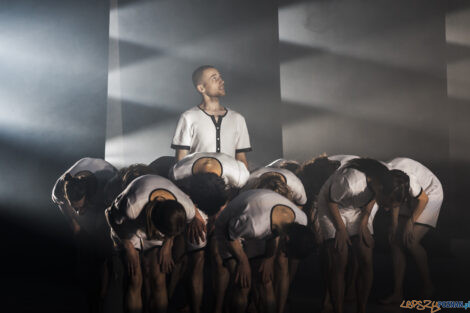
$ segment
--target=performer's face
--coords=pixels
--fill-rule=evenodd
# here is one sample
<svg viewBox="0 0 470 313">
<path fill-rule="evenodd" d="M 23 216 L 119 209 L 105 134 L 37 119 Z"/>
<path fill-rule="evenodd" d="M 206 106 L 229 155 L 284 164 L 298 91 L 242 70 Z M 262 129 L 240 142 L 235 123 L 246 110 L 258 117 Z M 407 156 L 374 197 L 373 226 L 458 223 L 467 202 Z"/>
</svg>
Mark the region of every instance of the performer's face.
<svg viewBox="0 0 470 313">
<path fill-rule="evenodd" d="M 226 92 L 225 93 L 224 82 L 218 70 L 214 68 L 209 68 L 204 71 L 202 77 L 201 81 L 202 89 L 200 91 L 208 96 L 215 97 L 225 96 Z"/>
</svg>

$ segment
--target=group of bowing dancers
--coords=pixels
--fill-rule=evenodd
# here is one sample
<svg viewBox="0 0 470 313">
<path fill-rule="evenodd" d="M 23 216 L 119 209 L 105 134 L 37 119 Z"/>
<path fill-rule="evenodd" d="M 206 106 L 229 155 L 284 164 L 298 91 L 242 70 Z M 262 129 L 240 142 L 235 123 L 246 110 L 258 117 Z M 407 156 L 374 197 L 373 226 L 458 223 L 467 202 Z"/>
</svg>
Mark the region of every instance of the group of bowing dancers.
<svg viewBox="0 0 470 313">
<path fill-rule="evenodd" d="M 178 122 L 171 147 L 176 150 L 175 157 L 162 157 L 147 165 L 135 164 L 119 170 L 103 159 L 81 158 L 57 180 L 51 196 L 69 223 L 79 246 L 79 259 L 90 300 L 90 312 L 103 312 L 103 303 L 121 272 L 124 297 L 113 300 L 126 312 L 167 312 L 170 299 L 186 294 L 181 307 L 192 312 L 285 312 L 288 293 L 300 260 L 317 250 L 321 259 L 324 287 L 323 311 L 343 312 L 346 266 L 356 279 L 349 279 L 348 289 L 355 289 L 357 313 L 365 312 L 373 277 L 372 250 L 374 245 L 372 222 L 378 209 L 392 212 L 389 234 L 394 270 L 394 286 L 392 295 L 382 300 L 384 304 L 402 301 L 406 260 L 405 253 L 410 253 L 417 264 L 423 284 L 422 295 L 426 299 L 433 291 L 425 250 L 419 243 L 429 229 L 435 227 L 443 198 L 442 186 L 437 177 L 419 162 L 406 158 L 396 158 L 388 162 L 348 155 L 320 156 L 300 164 L 296 161 L 279 159 L 250 173 L 245 153 L 251 150 L 246 122 L 241 114 L 220 105 L 219 98 L 225 95 L 225 86 L 220 71 L 208 65 L 196 68 L 192 76 L 193 83 L 202 100 L 199 105 L 183 113 Z M 212 289 L 209 301 L 203 301 L 204 292 Z M 174 292 L 182 284 L 186 292 Z"/>
<path fill-rule="evenodd" d="M 179 161 L 172 157 L 162 157 L 148 165 L 138 164 L 119 170 L 103 159 L 85 158 L 78 161 L 59 178 L 54 187 L 53 197 L 77 236 L 87 236 L 88 250 L 92 249 L 93 261 L 85 262 L 96 276 L 96 286 L 90 286 L 98 309 L 99 299 L 104 297 L 113 273 L 109 260 L 112 254 L 119 257 L 125 269 L 125 296 L 122 302 L 126 312 L 165 312 L 178 284 L 186 284 L 188 306 L 192 312 L 207 312 L 203 306 L 204 278 L 204 261 L 210 262 L 212 289 L 210 309 L 215 312 L 284 312 L 290 284 L 293 280 L 299 261 L 317 249 L 323 259 L 325 285 L 324 310 L 343 312 L 346 267 L 354 263 L 356 306 L 358 312 L 365 312 L 372 281 L 373 220 L 378 208 L 391 212 L 391 226 L 389 234 L 394 270 L 394 291 L 383 303 L 394 303 L 402 300 L 405 268 L 405 252 L 411 253 L 418 266 L 423 284 L 423 297 L 429 297 L 433 289 L 428 268 L 426 254 L 420 242 L 430 227 L 435 227 L 443 198 L 442 186 L 436 176 L 422 164 L 409 158 L 396 158 L 388 162 L 346 155 L 320 156 L 303 163 L 281 159 L 250 173 L 244 163 L 226 154 L 214 152 L 204 153 L 187 154 Z"/>
</svg>

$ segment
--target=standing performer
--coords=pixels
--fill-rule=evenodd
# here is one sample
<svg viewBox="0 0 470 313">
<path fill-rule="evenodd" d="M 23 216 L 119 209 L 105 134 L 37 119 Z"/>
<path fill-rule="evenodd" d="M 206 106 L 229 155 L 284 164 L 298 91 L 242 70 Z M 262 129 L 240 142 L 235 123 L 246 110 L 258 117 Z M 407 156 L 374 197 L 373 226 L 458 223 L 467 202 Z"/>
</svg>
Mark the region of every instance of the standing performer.
<svg viewBox="0 0 470 313">
<path fill-rule="evenodd" d="M 112 251 L 112 244 L 109 238 L 109 231 L 105 219 L 104 211 L 114 198 L 115 192 L 119 187 L 114 188 L 110 185 L 120 185 L 117 177 L 117 169 L 109 163 L 102 159 L 90 158 L 83 158 L 78 161 L 59 178 L 55 184 L 52 193 L 52 199 L 58 206 L 69 224 L 76 239 L 78 251 L 78 268 L 80 272 L 79 276 L 87 293 L 91 312 L 102 311 L 101 307 L 107 288 L 107 270 L 106 261 Z"/>
<path fill-rule="evenodd" d="M 193 72 L 192 77 L 193 84 L 202 97 L 202 101 L 199 105 L 184 112 L 179 119 L 171 147 L 176 150 L 176 159 L 180 160 L 189 153 L 200 152 L 219 152 L 227 154 L 241 161 L 248 167 L 245 153 L 251 151 L 249 135 L 244 117 L 238 113 L 221 105 L 219 99 L 226 94 L 222 77 L 217 69 L 209 65 L 205 65 L 198 68 Z"/>
<path fill-rule="evenodd" d="M 106 216 L 112 231 L 111 234 L 116 247 L 125 251 L 125 259 L 128 269 L 128 288 L 126 298 L 126 305 L 129 312 L 141 312 L 143 306 L 141 293 L 143 280 L 146 288 L 147 302 L 152 312 L 167 312 L 168 300 L 166 284 L 166 274 L 172 271 L 174 264 L 172 252 L 174 238 L 183 232 L 186 225 L 194 218 L 195 212 L 194 205 L 188 196 L 184 193 L 169 180 L 155 175 L 144 175 L 132 181 L 128 186 L 116 199 L 112 206 L 106 210 Z"/>
<path fill-rule="evenodd" d="M 385 304 L 400 302 L 403 298 L 403 285 L 406 263 L 405 251 L 411 255 L 416 263 L 423 285 L 422 298 L 427 299 L 432 296 L 433 288 L 429 272 L 426 252 L 420 241 L 431 228 L 435 228 L 443 200 L 443 188 L 438 178 L 427 168 L 418 162 L 408 158 L 395 158 L 388 163 L 396 186 L 391 197 L 392 199 L 390 205 L 387 209 L 392 208 L 392 224 L 389 237 L 391 246 L 394 270 L 394 286 L 393 293 L 381 302 Z"/>
<path fill-rule="evenodd" d="M 318 201 L 318 216 L 322 234 L 325 241 L 329 267 L 328 282 L 330 294 L 335 312 L 339 313 L 343 312 L 344 290 L 344 280 L 346 267 L 348 259 L 348 246 L 352 246 L 353 255 L 358 265 L 358 275 L 356 285 L 357 312 L 361 313 L 365 312 L 367 301 L 373 279 L 372 256 L 373 241 L 372 234 L 372 224 L 375 213 L 372 209 L 376 201 L 382 206 L 386 195 L 392 189 L 391 178 L 388 168 L 376 160 L 370 159 L 353 159 L 333 174 L 321 188 Z"/>
</svg>

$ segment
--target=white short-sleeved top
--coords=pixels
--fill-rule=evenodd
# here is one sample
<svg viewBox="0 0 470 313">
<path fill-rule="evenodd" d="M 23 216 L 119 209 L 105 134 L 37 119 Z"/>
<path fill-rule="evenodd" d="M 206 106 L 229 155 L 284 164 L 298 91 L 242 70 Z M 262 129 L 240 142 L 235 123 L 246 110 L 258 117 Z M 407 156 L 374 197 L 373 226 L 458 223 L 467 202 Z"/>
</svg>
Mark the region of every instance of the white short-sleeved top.
<svg viewBox="0 0 470 313">
<path fill-rule="evenodd" d="M 229 240 L 235 240 L 240 239 L 244 240 L 257 239 L 267 239 L 272 235 L 271 222 L 271 217 L 272 209 L 278 205 L 283 205 L 289 207 L 294 212 L 295 218 L 295 222 L 303 225 L 307 225 L 307 216 L 293 203 L 284 197 L 271 190 L 263 189 L 256 189 L 243 192 L 233 199 L 221 213 L 216 220 L 215 231 L 215 235 L 219 238 Z"/>
<path fill-rule="evenodd" d="M 434 190 L 438 184 L 440 187 L 440 182 L 434 174 L 430 170 L 420 163 L 414 160 L 407 158 L 395 158 L 387 163 L 390 169 L 395 169 L 400 170 L 404 172 L 409 176 L 410 180 L 410 194 L 415 197 L 419 196 L 423 190 L 427 192 L 427 194 L 429 190 Z"/>
<path fill-rule="evenodd" d="M 356 209 L 365 207 L 375 196 L 374 192 L 368 187 L 366 174 L 356 169 L 346 167 L 338 169 L 325 183 L 322 187 L 319 194 L 319 211 L 328 211 L 327 206 L 328 202 L 332 202 L 337 203 L 340 209 Z"/>
<path fill-rule="evenodd" d="M 221 176 L 227 185 L 240 188 L 244 186 L 248 179 L 250 174 L 244 163 L 235 159 L 234 157 L 223 153 L 205 153 L 201 152 L 188 155 L 176 163 L 170 171 L 170 178 L 174 181 L 193 175 L 193 166 L 200 158 L 211 158 L 215 159 L 220 163 L 222 170 Z"/>
<path fill-rule="evenodd" d="M 163 177 L 155 175 L 144 175 L 132 181 L 128 186 L 116 199 L 113 205 L 106 210 L 110 226 L 120 227 L 118 232 L 121 236 L 121 239 L 129 239 L 136 236 L 143 240 L 147 240 L 146 235 L 146 218 L 145 214 L 141 214 L 146 205 L 149 201 L 152 193 L 158 190 L 163 190 L 172 194 L 176 200 L 184 207 L 188 223 L 195 217 L 195 207 L 190 198 L 169 180 Z"/>
<path fill-rule="evenodd" d="M 174 149 L 180 149 L 189 150 L 189 153 L 200 152 L 219 152 L 227 154 L 233 157 L 239 152 L 247 152 L 252 150 L 251 147 L 248 131 L 244 117 L 240 114 L 230 109 L 226 109 L 226 113 L 218 118 L 217 122 L 214 116 L 208 114 L 198 106 L 196 106 L 184 112 L 179 119 L 171 147 Z"/>
<path fill-rule="evenodd" d="M 284 179 L 287 185 L 291 189 L 294 198 L 294 202 L 298 205 L 306 205 L 307 199 L 305 189 L 300 179 L 293 173 L 287 169 L 270 167 L 263 167 L 251 173 L 247 183 L 248 186 L 251 182 L 260 177 L 264 174 L 272 172 L 280 174 Z"/>
<path fill-rule="evenodd" d="M 89 199 L 90 202 L 96 204 L 101 204 L 106 205 L 107 195 L 104 194 L 106 185 L 117 173 L 117 169 L 112 165 L 103 159 L 86 157 L 79 160 L 62 175 L 56 182 L 53 188 L 52 197 L 53 202 L 59 205 L 67 205 L 64 189 L 64 179 L 66 174 L 74 176 L 82 172 L 86 172 L 94 174 L 97 179 L 97 191 L 95 195 L 92 199 Z"/>
<path fill-rule="evenodd" d="M 429 169 L 417 161 L 407 158 L 396 158 L 388 162 L 389 169 L 394 169 L 401 170 L 409 176 L 410 180 L 410 194 L 414 197 L 419 197 L 424 190 L 428 197 L 428 203 L 419 217 L 416 222 L 417 223 L 428 225 L 432 227 L 436 227 L 444 195 L 443 194 L 443 189 L 440 181 Z"/>
</svg>

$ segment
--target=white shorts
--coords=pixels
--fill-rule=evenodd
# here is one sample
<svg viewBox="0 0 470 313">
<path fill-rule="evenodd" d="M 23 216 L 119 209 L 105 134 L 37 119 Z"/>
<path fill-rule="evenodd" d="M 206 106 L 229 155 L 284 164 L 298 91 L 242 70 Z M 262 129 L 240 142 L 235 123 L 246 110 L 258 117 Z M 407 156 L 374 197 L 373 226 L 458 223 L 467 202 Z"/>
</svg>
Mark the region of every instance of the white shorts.
<svg viewBox="0 0 470 313">
<path fill-rule="evenodd" d="M 363 209 L 357 208 L 340 208 L 339 210 L 340 214 L 349 236 L 358 235 L 359 231 L 360 221 L 360 217 Z M 323 214 L 319 213 L 318 218 L 324 240 L 335 238 L 336 230 L 332 219 L 328 211 Z M 376 203 L 373 208 L 369 217 L 368 224 L 369 231 L 373 234 L 373 221 L 378 208 Z"/>
<path fill-rule="evenodd" d="M 187 252 L 191 252 L 199 250 L 205 248 L 207 245 L 207 234 L 205 231 L 204 236 L 204 240 L 200 241 L 199 244 L 194 243 L 190 242 L 186 232 L 186 248 Z M 207 226 L 208 216 L 203 212 L 199 210 L 199 212 L 202 217 L 204 221 L 206 226 Z"/>
</svg>

